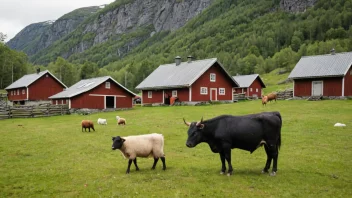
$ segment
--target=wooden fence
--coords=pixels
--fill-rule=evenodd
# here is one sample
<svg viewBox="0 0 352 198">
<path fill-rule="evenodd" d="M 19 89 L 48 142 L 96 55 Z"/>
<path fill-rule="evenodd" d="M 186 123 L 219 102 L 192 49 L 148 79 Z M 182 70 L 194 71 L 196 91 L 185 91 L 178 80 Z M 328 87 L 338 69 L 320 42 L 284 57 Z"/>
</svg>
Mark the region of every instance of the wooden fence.
<svg viewBox="0 0 352 198">
<path fill-rule="evenodd" d="M 1 107 L 0 105 L 0 119 L 17 118 L 24 118 L 41 117 L 45 117 L 49 116 L 60 115 L 69 114 L 69 110 L 68 105 L 57 105 L 45 104 L 47 105 L 31 106 L 9 106 Z"/>
</svg>

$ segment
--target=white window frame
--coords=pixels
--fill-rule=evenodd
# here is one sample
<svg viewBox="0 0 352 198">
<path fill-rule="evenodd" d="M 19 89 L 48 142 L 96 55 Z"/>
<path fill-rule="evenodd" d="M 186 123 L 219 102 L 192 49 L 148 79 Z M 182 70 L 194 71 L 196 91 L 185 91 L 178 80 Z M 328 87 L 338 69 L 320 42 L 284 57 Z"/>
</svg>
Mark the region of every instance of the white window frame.
<svg viewBox="0 0 352 198">
<path fill-rule="evenodd" d="M 105 82 L 105 87 L 106 89 L 110 89 L 110 82 Z"/>
<path fill-rule="evenodd" d="M 17 95 L 21 95 L 19 93 L 19 89 L 17 89 Z"/>
<path fill-rule="evenodd" d="M 250 88 L 250 92 L 252 92 L 252 88 Z"/>
<path fill-rule="evenodd" d="M 256 88 L 256 92 L 257 94 L 259 90 L 257 89 L 259 88 Z"/>
<path fill-rule="evenodd" d="M 22 94 L 25 94 L 25 89 L 23 89 L 22 92 Z"/>
<path fill-rule="evenodd" d="M 48 74 L 46 74 L 46 77 L 48 77 Z"/>
<path fill-rule="evenodd" d="M 172 93 L 172 97 L 177 97 L 177 90 L 173 90 Z"/>
<path fill-rule="evenodd" d="M 216 74 L 214 73 L 210 73 L 210 82 L 216 82 Z M 212 79 L 212 77 L 213 77 L 213 78 Z"/>
<path fill-rule="evenodd" d="M 208 88 L 206 87 L 200 87 L 200 94 L 203 95 L 208 95 Z"/>
<path fill-rule="evenodd" d="M 225 90 L 227 89 L 223 88 L 219 88 L 219 95 L 225 95 Z"/>
<path fill-rule="evenodd" d="M 54 104 L 58 105 L 58 100 L 55 100 L 56 103 Z"/>
<path fill-rule="evenodd" d="M 11 90 L 11 95 L 13 95 L 13 90 Z"/>
<path fill-rule="evenodd" d="M 148 98 L 152 98 L 152 91 L 148 91 Z"/>
</svg>

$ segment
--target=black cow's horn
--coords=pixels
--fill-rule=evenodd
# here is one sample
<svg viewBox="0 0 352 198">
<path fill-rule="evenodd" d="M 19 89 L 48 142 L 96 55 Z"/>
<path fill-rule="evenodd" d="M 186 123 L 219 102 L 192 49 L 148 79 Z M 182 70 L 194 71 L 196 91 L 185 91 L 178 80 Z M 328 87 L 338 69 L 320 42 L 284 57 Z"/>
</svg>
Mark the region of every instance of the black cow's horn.
<svg viewBox="0 0 352 198">
<path fill-rule="evenodd" d="M 190 126 L 190 123 L 185 121 L 184 117 L 183 119 L 184 123 L 188 126 Z"/>
</svg>

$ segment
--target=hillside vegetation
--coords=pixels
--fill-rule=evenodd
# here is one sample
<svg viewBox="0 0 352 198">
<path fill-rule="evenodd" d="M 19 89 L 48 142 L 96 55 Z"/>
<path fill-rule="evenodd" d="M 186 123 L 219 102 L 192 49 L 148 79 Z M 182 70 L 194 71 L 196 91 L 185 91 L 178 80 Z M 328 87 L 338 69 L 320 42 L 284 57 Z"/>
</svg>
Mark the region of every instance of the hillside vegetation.
<svg viewBox="0 0 352 198">
<path fill-rule="evenodd" d="M 333 47 L 338 52 L 352 51 L 352 0 L 318 0 L 314 6 L 301 13 L 293 13 L 283 12 L 279 7 L 280 0 L 244 0 L 240 1 L 226 0 L 216 0 L 213 4 L 177 31 L 163 31 L 150 36 L 154 27 L 139 27 L 136 31 L 123 35 L 117 40 L 112 37 L 106 42 L 95 46 L 81 53 L 70 56 L 67 60 L 72 66 L 69 73 L 73 73 L 72 79 L 78 80 L 86 76 L 96 76 L 109 75 L 132 90 L 159 65 L 173 62 L 175 57 L 179 54 L 185 62 L 187 56 L 191 55 L 196 59 L 201 59 L 217 57 L 231 75 L 256 73 L 263 74 L 268 73 L 279 67 L 290 71 L 302 56 L 321 54 L 328 54 Z M 41 59 L 52 62 L 48 65 L 53 65 L 61 52 L 67 50 L 81 39 L 81 24 L 76 30 L 40 54 L 31 58 L 33 62 Z M 125 56 L 119 56 L 118 48 L 136 38 L 144 38 L 150 37 L 132 50 Z M 127 4 L 132 1 L 116 1 L 99 12 L 106 12 L 106 9 L 114 9 L 123 4 Z M 83 24 L 87 24 L 100 14 L 98 13 L 85 20 Z M 94 35 L 88 34 L 82 38 L 90 42 Z M 82 70 L 84 63 L 86 69 Z M 88 70 L 91 73 L 83 73 Z M 56 70 L 53 74 L 58 75 Z"/>
</svg>

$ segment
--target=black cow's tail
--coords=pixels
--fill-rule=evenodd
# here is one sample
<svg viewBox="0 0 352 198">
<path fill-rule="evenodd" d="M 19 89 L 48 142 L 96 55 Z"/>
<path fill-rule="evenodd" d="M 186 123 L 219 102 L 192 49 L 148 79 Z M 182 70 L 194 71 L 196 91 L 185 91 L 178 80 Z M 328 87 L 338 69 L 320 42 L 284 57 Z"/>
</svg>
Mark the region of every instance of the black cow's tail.
<svg viewBox="0 0 352 198">
<path fill-rule="evenodd" d="M 279 134 L 278 138 L 277 145 L 276 145 L 278 149 L 279 150 L 281 146 L 281 134 L 282 122 L 282 118 L 280 113 L 278 112 L 276 112 L 276 115 L 279 117 L 280 121 L 279 132 L 278 136 Z"/>
</svg>

